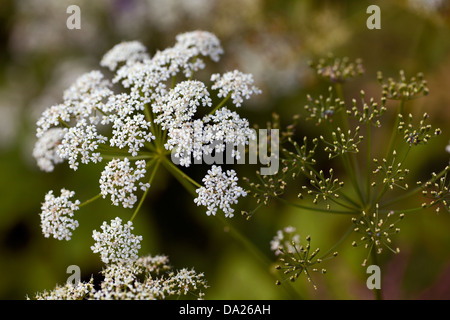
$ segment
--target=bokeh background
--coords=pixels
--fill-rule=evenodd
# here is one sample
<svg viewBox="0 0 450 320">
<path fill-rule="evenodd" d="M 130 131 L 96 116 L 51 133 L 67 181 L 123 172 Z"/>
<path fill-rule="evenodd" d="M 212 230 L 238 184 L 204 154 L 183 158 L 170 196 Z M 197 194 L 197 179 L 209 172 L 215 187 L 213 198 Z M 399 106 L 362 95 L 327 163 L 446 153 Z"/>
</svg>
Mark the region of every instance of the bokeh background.
<svg viewBox="0 0 450 320">
<path fill-rule="evenodd" d="M 379 69 L 387 76 L 396 76 L 401 68 L 410 76 L 423 71 L 430 88 L 430 95 L 408 104 L 413 113 L 428 112 L 434 125 L 442 128 L 443 134 L 424 147 L 418 148 L 409 164 L 412 179 L 423 179 L 448 164 L 450 156 L 445 150 L 450 138 L 450 5 L 447 0 L 380 0 L 374 1 L 259 0 L 1 0 L 0 8 L 0 299 L 21 299 L 67 281 L 66 267 L 75 264 L 81 268 L 83 280 L 98 274 L 102 267 L 99 257 L 91 252 L 92 232 L 104 221 L 119 216 L 125 219 L 133 212 L 111 206 L 107 200 L 99 200 L 77 212 L 80 225 L 70 242 L 44 238 L 40 229 L 39 208 L 48 190 L 58 191 L 63 187 L 76 191 L 79 199 L 87 199 L 98 193 L 98 180 L 102 166 L 83 166 L 75 173 L 62 164 L 50 174 L 39 171 L 32 156 L 36 120 L 44 109 L 61 101 L 63 92 L 81 73 L 100 68 L 98 63 L 105 52 L 122 40 L 140 40 L 151 53 L 172 45 L 178 33 L 199 29 L 216 33 L 225 51 L 220 63 L 207 66 L 211 72 L 224 72 L 236 68 L 253 75 L 263 94 L 252 99 L 241 109 L 251 122 L 265 128 L 273 112 L 277 112 L 283 124 L 288 124 L 293 115 L 302 112 L 307 93 L 325 92 L 328 84 L 317 80 L 307 62 L 332 53 L 352 59 L 362 58 L 367 73 L 345 86 L 345 98 L 357 97 L 362 88 L 368 96 L 379 97 L 380 89 L 376 81 L 376 73 Z M 262 253 L 275 262 L 269 242 L 278 230 L 288 225 L 295 226 L 302 237 L 312 235 L 312 246 L 328 250 L 351 224 L 347 217 L 305 212 L 275 203 L 260 209 L 249 222 L 239 215 L 225 225 L 221 219 L 206 216 L 193 202 L 192 196 L 169 175 L 161 170 L 140 215 L 135 219 L 135 233 L 143 235 L 141 254 L 167 254 L 174 268 L 192 267 L 204 272 L 210 286 L 206 293 L 206 299 L 372 299 L 372 294 L 365 286 L 366 274 L 361 262 L 365 255 L 364 250 L 351 248 L 351 237 L 338 247 L 339 256 L 327 266 L 328 274 L 313 276 L 320 289 L 314 291 L 309 283 L 302 277 L 289 288 L 274 286 L 277 276 L 272 267 L 253 254 L 254 250 L 234 236 L 233 229 L 238 230 Z M 450 215 L 446 212 L 436 213 L 431 210 L 410 214 L 400 226 L 403 231 L 394 239 L 402 252 L 395 256 L 388 254 L 382 256 L 382 286 L 387 299 L 450 299 Z M 381 7 L 381 30 L 368 30 L 366 8 L 373 3 Z M 77 4 L 81 10 L 81 30 L 66 29 L 67 6 Z M 251 176 L 257 168 L 251 165 L 236 168 L 240 176 Z M 302 124 L 298 136 L 318 134 L 313 126 Z M 236 210 L 251 210 L 256 204 L 250 199 L 244 199 Z M 208 169 L 195 167 L 190 173 L 199 181 Z M 421 204 L 421 199 L 409 199 L 406 208 Z M 382 140 L 374 143 L 374 148 L 383 147 Z"/>
</svg>

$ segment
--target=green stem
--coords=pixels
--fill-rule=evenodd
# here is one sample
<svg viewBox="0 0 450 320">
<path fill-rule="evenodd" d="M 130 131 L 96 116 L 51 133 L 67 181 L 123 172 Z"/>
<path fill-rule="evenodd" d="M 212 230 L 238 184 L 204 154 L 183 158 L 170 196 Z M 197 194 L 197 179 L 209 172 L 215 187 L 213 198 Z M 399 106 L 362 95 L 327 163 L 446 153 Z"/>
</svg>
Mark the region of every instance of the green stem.
<svg viewBox="0 0 450 320">
<path fill-rule="evenodd" d="M 337 82 L 334 84 L 335 88 L 337 97 L 343 101 L 344 100 L 342 84 L 339 82 Z"/>
<path fill-rule="evenodd" d="M 90 199 L 85 201 L 86 202 L 81 203 L 78 207 L 80 208 L 100 198 L 103 195 L 100 193 Z"/>
<path fill-rule="evenodd" d="M 222 107 L 229 99 L 231 96 L 231 92 L 214 108 L 211 112 L 210 110 L 209 115 L 211 115 L 215 113 L 215 111 L 216 111 Z"/>
<path fill-rule="evenodd" d="M 122 160 L 126 158 L 129 160 L 135 160 L 150 159 L 154 158 L 154 155 L 149 155 L 151 154 L 145 155 L 146 154 L 142 155 L 135 156 L 119 155 L 111 155 L 101 154 L 101 157 L 106 160 L 120 159 Z"/>
<path fill-rule="evenodd" d="M 285 204 L 298 208 L 312 211 L 316 211 L 326 213 L 345 214 L 359 214 L 359 212 L 352 211 L 332 210 L 327 210 L 327 209 L 311 207 L 305 206 L 290 202 L 282 198 L 278 197 L 276 197 L 279 201 Z"/>
<path fill-rule="evenodd" d="M 362 209 L 360 208 L 358 203 L 344 193 L 345 192 L 338 191 L 338 195 L 346 200 L 346 201 L 354 206 L 354 208 L 358 208 L 358 210 Z"/>
<path fill-rule="evenodd" d="M 162 135 L 161 133 L 162 129 L 160 125 L 155 128 L 151 109 L 150 111 L 150 107 L 146 103 L 144 110 L 145 115 L 147 120 L 150 124 L 150 129 L 152 130 L 150 131 L 154 133 L 155 138 L 152 142 L 157 146 L 153 149 L 159 149 L 164 143 L 161 137 Z"/>
<path fill-rule="evenodd" d="M 272 261 L 252 242 L 244 235 L 227 221 L 227 218 L 217 215 L 218 220 L 223 224 L 228 231 L 236 240 L 244 245 L 256 258 L 264 266 L 264 270 L 269 271 L 272 267 Z M 291 296 L 297 297 L 297 299 L 302 299 L 301 295 L 297 291 L 289 282 L 288 285 L 283 287 L 289 292 Z M 269 272 L 270 275 L 276 279 L 273 272 Z"/>
<path fill-rule="evenodd" d="M 150 188 L 150 187 L 146 189 L 137 206 L 131 218 L 130 217 L 130 221 L 134 221 L 133 220 L 139 211 L 147 195 Z M 153 160 L 152 163 L 155 161 L 156 161 L 156 165 L 154 167 L 149 179 L 148 184 L 149 182 L 150 186 L 155 176 L 159 166 L 160 162 L 159 158 L 158 160 Z"/>
<path fill-rule="evenodd" d="M 102 115 L 107 116 L 108 116 L 108 114 L 99 108 L 97 107 L 95 107 L 95 110 L 100 112 Z"/>
<path fill-rule="evenodd" d="M 374 202 L 373 203 L 375 204 L 379 202 L 379 201 L 386 192 L 387 192 L 388 188 L 388 184 L 385 184 L 383 187 L 383 188 L 376 198 Z"/>
<path fill-rule="evenodd" d="M 370 203 L 371 196 L 370 189 L 371 165 L 370 167 L 371 159 L 371 124 L 369 120 L 366 124 L 367 128 L 366 137 L 367 142 L 366 157 L 366 191 L 367 203 Z"/>
<path fill-rule="evenodd" d="M 179 180 L 188 191 L 194 195 L 196 195 L 196 193 L 195 188 L 199 188 L 202 186 L 194 180 L 185 173 L 178 168 L 178 167 L 165 157 L 163 157 L 162 160 L 163 165 Z"/>
<path fill-rule="evenodd" d="M 67 128 L 71 128 L 69 125 L 60 118 L 58 120 L 61 125 Z"/>
<path fill-rule="evenodd" d="M 172 76 L 171 87 L 173 90 L 175 88 L 176 84 L 176 76 L 174 76 L 176 75 Z"/>
<path fill-rule="evenodd" d="M 167 130 L 163 130 L 161 129 L 162 134 L 161 141 L 161 148 L 165 148 L 164 145 L 164 144 L 166 141 L 167 134 Z"/>
<path fill-rule="evenodd" d="M 147 148 L 153 151 L 162 150 L 164 149 L 165 133 L 163 136 L 161 126 L 157 126 L 155 127 L 153 119 L 153 114 L 148 104 L 146 104 L 144 108 L 144 111 L 146 119 L 150 124 L 150 128 L 151 132 L 155 134 L 155 139 L 150 144 L 146 144 Z"/>
<path fill-rule="evenodd" d="M 145 104 L 144 109 L 144 113 L 147 121 L 150 123 L 152 131 L 154 131 L 153 124 L 153 119 L 152 119 L 150 110 L 148 104 Z"/>
<path fill-rule="evenodd" d="M 380 211 L 394 212 L 403 213 L 411 213 L 419 211 L 424 210 L 430 207 L 430 206 L 421 207 L 423 206 L 419 207 L 417 207 L 404 210 L 393 210 L 381 209 Z"/>
<path fill-rule="evenodd" d="M 348 154 L 343 154 L 342 156 L 343 160 L 343 164 L 347 172 L 350 176 L 351 181 L 354 188 L 354 189 L 358 195 L 360 200 L 360 205 L 363 206 L 365 205 L 364 197 L 361 191 L 360 186 L 356 178 L 355 173 L 352 167 Z"/>
<path fill-rule="evenodd" d="M 331 197 L 329 197 L 330 200 L 339 205 L 345 208 L 355 211 L 359 212 L 359 208 L 350 206 L 346 204 L 339 201 L 338 200 Z"/>
<path fill-rule="evenodd" d="M 322 260 L 328 256 L 330 254 L 335 251 L 335 247 L 336 248 L 351 234 L 354 230 L 354 225 L 351 225 L 350 227 L 342 237 L 329 249 L 326 253 L 322 255 L 320 259 L 322 259 Z"/>
<path fill-rule="evenodd" d="M 271 266 L 271 262 L 249 239 L 243 235 L 236 229 L 223 217 L 218 215 L 217 217 L 222 224 L 226 226 L 232 236 L 246 247 L 259 261 L 264 264 L 266 272 Z M 180 181 L 180 182 L 193 196 L 197 196 L 196 189 L 197 188 L 202 186 L 196 182 L 182 171 L 174 164 L 169 160 L 164 157 L 160 160 L 167 170 L 174 175 L 176 179 Z M 301 298 L 300 294 L 293 288 L 289 285 L 284 288 L 288 290 L 291 295 Z M 272 276 L 274 275 L 270 273 Z"/>
<path fill-rule="evenodd" d="M 344 106 L 344 108 L 340 110 L 340 112 L 341 120 L 344 131 L 344 132 L 348 132 L 349 128 L 348 118 L 347 117 L 346 109 Z M 344 101 L 344 97 L 342 85 L 342 84 L 338 82 L 336 83 L 335 84 L 335 88 L 337 97 L 341 100 Z"/>
<path fill-rule="evenodd" d="M 403 115 L 403 112 L 405 101 L 403 98 L 400 102 L 397 114 L 395 125 L 394 125 L 392 133 L 389 144 L 388 151 L 385 157 L 387 161 L 388 159 L 389 161 L 390 156 L 393 152 L 395 144 L 395 141 L 397 137 L 398 131 L 398 127 L 400 120 L 400 115 L 404 116 Z"/>
<path fill-rule="evenodd" d="M 98 151 L 103 152 L 111 153 L 116 154 L 121 154 L 130 155 L 129 151 L 125 150 L 124 148 L 112 147 L 105 145 L 99 145 L 98 147 Z M 145 154 L 145 152 L 140 152 L 140 154 Z"/>
<path fill-rule="evenodd" d="M 353 157 L 350 162 L 350 157 L 346 154 L 341 156 L 344 158 L 342 161 L 346 171 L 347 171 L 350 176 L 351 181 L 354 188 L 359 197 L 361 202 L 359 205 L 362 207 L 365 203 L 364 198 L 360 189 L 360 187 L 353 170 L 352 163 L 354 167 L 359 173 L 359 167 Z M 344 127 L 344 132 L 348 132 L 349 125 L 345 107 L 341 110 L 340 110 L 342 126 Z M 342 87 L 342 83 L 336 83 L 335 88 L 338 98 L 344 101 Z M 359 207 L 357 203 L 346 196 L 344 197 L 356 207 Z M 332 133 L 333 129 L 331 125 L 330 122 L 326 122 L 327 123 L 327 127 Z"/>
</svg>

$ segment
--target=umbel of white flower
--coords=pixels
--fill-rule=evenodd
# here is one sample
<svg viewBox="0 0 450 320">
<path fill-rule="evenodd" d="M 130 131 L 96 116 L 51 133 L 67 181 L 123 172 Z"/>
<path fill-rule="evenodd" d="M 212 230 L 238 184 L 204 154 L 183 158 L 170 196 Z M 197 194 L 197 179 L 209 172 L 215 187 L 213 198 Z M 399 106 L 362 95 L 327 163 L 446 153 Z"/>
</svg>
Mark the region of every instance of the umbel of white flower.
<svg viewBox="0 0 450 320">
<path fill-rule="evenodd" d="M 60 128 L 51 128 L 43 133 L 40 139 L 36 143 L 33 150 L 33 156 L 37 159 L 37 164 L 42 171 L 50 172 L 54 170 L 54 165 L 61 163 L 64 161 L 59 155 L 57 148 L 58 143 L 60 143 L 64 137 L 65 133 L 64 129 Z"/>
<path fill-rule="evenodd" d="M 204 186 L 196 190 L 198 195 L 199 196 L 193 200 L 198 205 L 202 205 L 207 207 L 207 215 L 215 215 L 218 207 L 224 212 L 226 217 L 233 217 L 234 210 L 230 205 L 237 203 L 237 199 L 241 196 L 246 196 L 246 192 L 242 188 L 237 185 L 237 178 L 234 170 L 230 170 L 223 172 L 221 167 L 213 165 L 206 176 L 203 178 Z"/>
<path fill-rule="evenodd" d="M 33 298 L 37 300 L 150 300 L 173 298 L 179 299 L 182 296 L 192 296 L 202 300 L 204 296 L 203 290 L 208 288 L 208 286 L 203 273 L 198 273 L 193 269 L 184 268 L 176 271 L 170 266 L 168 257 L 163 255 L 153 256 L 148 255 L 126 263 L 109 264 L 102 271 L 103 279 L 98 287 L 94 285 L 92 277 L 89 282 L 80 282 L 75 286 L 68 282 L 63 286 L 57 286 L 53 291 L 45 291 L 35 294 Z"/>
<path fill-rule="evenodd" d="M 137 236 L 131 233 L 134 228 L 132 222 L 130 221 L 122 225 L 122 220 L 117 216 L 109 225 L 104 221 L 101 227 L 102 231 L 103 232 L 93 231 L 93 239 L 95 240 L 95 244 L 90 249 L 95 253 L 100 253 L 101 259 L 105 264 L 114 263 L 127 263 L 136 260 L 138 257 L 138 251 L 140 248 L 140 241 L 142 240 L 142 236 Z"/>
<path fill-rule="evenodd" d="M 59 197 L 53 196 L 53 191 L 49 191 L 45 196 L 45 201 L 42 205 L 40 214 L 42 231 L 45 237 L 53 236 L 55 239 L 62 240 L 70 240 L 72 235 L 71 230 L 75 230 L 79 225 L 77 220 L 72 219 L 74 212 L 79 209 L 78 205 L 80 204 L 79 200 L 75 200 L 75 202 L 68 200 L 75 195 L 75 191 L 70 191 L 63 188 Z"/>
<path fill-rule="evenodd" d="M 153 176 L 153 169 L 171 153 L 178 160 L 177 165 L 188 167 L 204 156 L 223 151 L 227 145 L 236 147 L 248 145 L 250 139 L 256 139 L 248 121 L 230 108 L 240 107 L 245 100 L 261 92 L 254 84 L 253 76 L 236 70 L 210 76 L 210 85 L 193 78 L 195 73 L 205 67 L 205 57 L 217 63 L 223 52 L 220 42 L 214 34 L 204 31 L 195 31 L 178 34 L 174 46 L 158 51 L 152 57 L 139 41 L 120 42 L 104 55 L 99 64 L 114 73 L 111 80 L 105 77 L 101 71 L 94 70 L 80 76 L 63 94 L 63 101 L 44 110 L 37 122 L 37 140 L 33 153 L 41 170 L 51 172 L 58 163 L 67 162 L 70 168 L 76 171 L 81 164 L 100 163 L 104 168 L 99 179 L 100 196 L 110 198 L 112 205 L 133 208 L 138 200 L 138 191 L 146 192 Z M 196 204 L 206 206 L 208 215 L 215 214 L 218 208 L 228 217 L 234 216 L 232 206 L 239 198 L 247 195 L 237 184 L 236 173 L 232 170 L 225 172 L 219 167 L 214 166 L 203 180 L 205 185 L 197 190 Z M 67 197 L 53 198 L 51 192 L 47 197 L 42 213 L 43 231 L 46 236 L 53 235 L 59 239 L 70 239 L 71 233 L 79 224 L 71 218 L 79 202 L 69 203 Z M 238 159 L 243 155 L 233 149 L 231 156 Z M 222 101 L 213 107 L 214 95 Z"/>
<path fill-rule="evenodd" d="M 144 177 L 146 172 L 145 167 L 146 162 L 142 160 L 135 161 L 136 169 L 130 167 L 130 162 L 126 157 L 124 160 L 112 159 L 107 165 L 101 175 L 100 184 L 101 193 L 104 199 L 109 193 L 112 203 L 117 206 L 121 203 L 124 208 L 132 208 L 138 197 L 133 193 L 137 190 L 136 183 L 139 179 Z M 141 189 L 145 191 L 151 185 L 140 182 Z"/>
</svg>

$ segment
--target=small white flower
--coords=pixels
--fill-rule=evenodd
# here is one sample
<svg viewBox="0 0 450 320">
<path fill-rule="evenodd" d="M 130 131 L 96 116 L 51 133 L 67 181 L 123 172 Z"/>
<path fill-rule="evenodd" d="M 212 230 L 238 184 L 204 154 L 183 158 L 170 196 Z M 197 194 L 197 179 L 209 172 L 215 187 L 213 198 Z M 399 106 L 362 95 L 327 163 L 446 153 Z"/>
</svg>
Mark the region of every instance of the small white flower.
<svg viewBox="0 0 450 320">
<path fill-rule="evenodd" d="M 144 114 L 136 114 L 132 116 L 120 117 L 116 118 L 113 125 L 113 136 L 109 141 L 111 146 L 114 147 L 115 146 L 121 149 L 127 147 L 129 148 L 129 153 L 133 156 L 137 156 L 139 150 L 143 147 L 145 142 L 150 142 L 155 138 L 149 130 L 151 124 L 145 120 Z"/>
<path fill-rule="evenodd" d="M 72 219 L 74 214 L 73 212 L 79 209 L 80 200 L 73 202 L 68 199 L 75 195 L 75 192 L 64 189 L 61 189 L 61 194 L 58 198 L 53 195 L 53 191 L 48 192 L 45 197 L 45 202 L 42 204 L 40 216 L 41 220 L 41 226 L 44 236 L 48 238 L 52 235 L 55 239 L 62 240 L 70 240 L 72 235 L 70 230 L 74 230 L 79 226 L 78 221 Z"/>
<path fill-rule="evenodd" d="M 109 80 L 105 79 L 103 74 L 99 70 L 94 70 L 79 77 L 72 86 L 65 90 L 63 97 L 64 99 L 64 104 L 66 105 L 69 112 L 77 121 L 81 119 L 88 119 L 93 125 L 98 123 L 96 115 L 95 114 L 100 112 L 104 107 L 105 102 L 113 93 L 111 89 L 111 84 Z"/>
<path fill-rule="evenodd" d="M 64 128 L 64 137 L 58 147 L 57 153 L 62 159 L 67 159 L 71 169 L 76 170 L 78 169 L 79 161 L 84 164 L 91 162 L 97 163 L 103 160 L 99 152 L 95 152 L 99 145 L 107 142 L 107 138 L 97 132 L 97 129 L 95 125 L 90 125 L 84 118 L 77 122 L 76 127 Z"/>
<path fill-rule="evenodd" d="M 243 146 L 248 145 L 249 141 L 256 139 L 255 132 L 249 126 L 248 120 L 239 116 L 236 112 L 231 111 L 225 107 L 223 107 L 212 115 L 208 115 L 203 118 L 203 122 L 205 123 L 203 134 L 203 144 L 214 144 L 217 152 L 223 151 L 226 145 L 235 147 L 240 145 Z M 241 155 L 234 148 L 232 151 L 232 156 L 239 160 Z M 208 150 L 206 146 L 203 150 L 207 153 L 209 153 L 213 150 Z"/>
<path fill-rule="evenodd" d="M 160 94 L 164 94 L 166 91 L 166 87 L 165 82 L 172 76 L 165 65 L 164 67 L 164 62 L 154 62 L 158 57 L 158 52 L 152 59 L 123 66 L 118 69 L 115 76 L 111 82 L 116 83 L 121 82 L 122 86 L 130 89 L 130 95 L 134 100 L 138 100 L 144 103 L 149 103 L 157 98 Z"/>
<path fill-rule="evenodd" d="M 132 64 L 136 62 L 145 60 L 149 58 L 146 47 L 138 41 L 129 41 L 127 42 L 123 42 L 116 45 L 105 54 L 102 59 L 100 63 L 101 66 L 109 68 L 112 72 L 116 69 L 118 64 L 124 62 L 127 64 Z"/>
<path fill-rule="evenodd" d="M 275 236 L 270 242 L 270 247 L 274 254 L 278 255 L 282 254 L 280 247 L 286 251 L 295 251 L 296 248 L 293 245 L 294 243 L 298 250 L 300 243 L 300 237 L 298 234 L 294 234 L 296 230 L 295 227 L 287 226 L 282 230 L 278 230 Z"/>
<path fill-rule="evenodd" d="M 124 208 L 132 208 L 137 199 L 136 195 L 134 193 L 137 189 L 136 185 L 138 180 L 144 177 L 146 172 L 145 168 L 146 162 L 142 160 L 135 161 L 136 169 L 132 168 L 129 161 L 126 157 L 124 160 L 112 159 L 107 165 L 101 175 L 100 184 L 101 193 L 105 199 L 109 193 L 113 205 L 118 206 L 120 202 Z M 141 189 L 146 190 L 149 186 L 148 184 L 140 183 Z"/>
<path fill-rule="evenodd" d="M 64 136 L 64 130 L 61 128 L 51 128 L 42 135 L 36 142 L 33 151 L 33 157 L 36 159 L 38 167 L 43 171 L 50 172 L 54 170 L 54 165 L 61 163 L 65 160 L 58 155 L 57 150 L 58 146 L 61 142 Z"/>
<path fill-rule="evenodd" d="M 245 74 L 237 70 L 226 72 L 226 73 L 222 75 L 218 74 L 213 74 L 211 77 L 211 81 L 215 83 L 210 87 L 214 90 L 217 89 L 219 90 L 218 97 L 227 97 L 230 93 L 233 103 L 239 108 L 243 102 L 243 98 L 248 99 L 254 94 L 261 94 L 261 90 L 254 86 L 253 85 L 254 82 L 252 74 Z"/>
<path fill-rule="evenodd" d="M 203 273 L 197 274 L 194 269 L 189 270 L 186 268 L 182 268 L 184 269 L 179 270 L 175 275 L 168 279 L 166 285 L 173 288 L 173 289 L 177 295 L 182 295 L 180 294 L 186 295 L 190 291 L 197 288 L 198 284 L 205 286 L 205 283 L 203 279 L 204 275 Z"/>
<path fill-rule="evenodd" d="M 158 115 L 154 121 L 155 123 L 160 124 L 163 129 L 179 128 L 186 122 L 191 120 L 195 114 L 198 106 L 210 107 L 212 102 L 206 87 L 201 81 L 189 80 L 178 83 L 172 90 L 170 90 L 167 94 L 160 97 L 157 102 L 152 105 L 153 112 Z"/>
<path fill-rule="evenodd" d="M 191 163 L 192 157 L 196 160 L 201 160 L 203 155 L 210 155 L 214 150 L 217 152 L 223 152 L 226 147 L 232 147 L 231 156 L 240 159 L 241 155 L 234 147 L 248 145 L 249 141 L 256 139 L 255 132 L 249 126 L 248 120 L 240 117 L 237 113 L 228 110 L 225 106 L 212 115 L 208 115 L 194 121 L 181 123 L 178 127 L 171 127 L 168 131 L 168 139 L 165 148 L 172 151 L 175 158 L 179 158 L 179 165 L 188 167 Z"/>
<path fill-rule="evenodd" d="M 218 62 L 223 51 L 219 39 L 213 34 L 209 32 L 197 30 L 176 35 L 176 43 L 175 47 L 179 48 L 180 47 L 193 50 L 193 56 L 203 55 L 204 56 L 209 56 L 213 61 Z"/>
<path fill-rule="evenodd" d="M 207 215 L 215 215 L 218 207 L 225 213 L 225 217 L 233 217 L 234 209 L 230 206 L 237 203 L 237 199 L 242 196 L 245 197 L 247 194 L 242 188 L 237 185 L 237 179 L 235 170 L 229 170 L 223 173 L 221 167 L 213 165 L 206 176 L 203 179 L 204 185 L 196 190 L 198 197 L 193 200 L 198 205 L 207 206 Z"/>
<path fill-rule="evenodd" d="M 93 239 L 95 240 L 95 244 L 90 249 L 95 253 L 100 253 L 101 259 L 105 264 L 114 263 L 125 263 L 132 262 L 138 258 L 137 254 L 140 247 L 140 241 L 142 240 L 142 236 L 137 236 L 131 233 L 134 228 L 131 220 L 124 224 L 122 224 L 122 220 L 117 216 L 109 225 L 104 221 L 101 227 L 102 231 L 103 232 L 93 231 Z"/>
<path fill-rule="evenodd" d="M 140 99 L 136 99 L 128 93 L 122 93 L 110 96 L 104 107 L 103 111 L 105 112 L 105 123 L 112 122 L 118 118 L 123 118 L 131 115 L 137 112 L 144 110 L 144 105 Z"/>
<path fill-rule="evenodd" d="M 144 268 L 147 272 L 158 275 L 168 271 L 172 268 L 169 265 L 169 257 L 165 255 L 158 255 L 154 256 L 148 255 L 146 256 L 142 256 L 138 258 L 135 262 L 135 264 L 139 267 Z"/>
<path fill-rule="evenodd" d="M 200 120 L 196 120 L 192 122 L 187 122 L 178 128 L 173 128 L 168 131 L 168 139 L 164 147 L 168 150 L 172 150 L 172 154 L 174 157 L 179 159 L 179 165 L 189 167 L 192 161 L 192 157 L 198 160 L 202 160 L 203 150 L 203 122 Z"/>
<path fill-rule="evenodd" d="M 102 99 L 112 94 L 111 88 L 111 83 L 105 78 L 101 71 L 97 70 L 93 70 L 82 75 L 67 89 L 64 91 L 63 98 L 66 103 L 74 104 L 74 107 L 79 107 L 79 109 L 75 108 L 73 112 L 81 115 L 84 113 L 82 109 L 92 107 L 88 105 L 93 102 L 93 106 L 97 102 L 102 101 Z M 81 105 L 82 102 L 85 105 Z M 80 105 L 76 104 L 80 103 Z"/>
<path fill-rule="evenodd" d="M 96 114 L 103 110 L 105 101 L 114 93 L 110 90 L 111 83 L 107 80 L 105 80 L 103 74 L 99 71 L 94 70 L 79 77 L 73 85 L 64 91 L 64 102 L 60 104 L 51 107 L 45 110 L 37 122 L 37 138 L 41 137 L 47 130 L 54 126 L 59 126 L 62 121 L 68 125 L 71 120 L 79 121 L 83 119 L 87 120 L 92 124 L 98 124 L 98 117 Z"/>
<path fill-rule="evenodd" d="M 446 147 L 446 152 L 450 153 L 450 140 L 449 143 Z"/>
<path fill-rule="evenodd" d="M 40 117 L 37 122 L 37 131 L 36 136 L 39 138 L 43 136 L 47 130 L 49 130 L 53 126 L 58 126 L 60 123 L 60 121 L 69 122 L 71 115 L 71 111 L 66 104 L 59 104 L 50 107 L 45 110 Z"/>
<path fill-rule="evenodd" d="M 151 60 L 152 64 L 166 70 L 165 75 L 168 78 L 176 75 L 177 73 L 182 72 L 188 79 L 192 76 L 194 72 L 204 68 L 205 64 L 200 56 L 208 56 L 214 61 L 218 61 L 220 55 L 224 52 L 217 37 L 211 33 L 203 31 L 193 31 L 177 35 L 176 44 L 172 47 L 157 52 Z"/>
<path fill-rule="evenodd" d="M 93 292 L 95 292 L 93 278 L 91 278 L 89 282 L 78 282 L 76 286 L 72 285 L 71 283 L 67 283 L 62 286 L 56 286 L 56 288 L 49 292 L 45 291 L 41 293 L 37 293 L 34 298 L 37 300 L 81 300 L 90 298 Z"/>
<path fill-rule="evenodd" d="M 168 79 L 176 75 L 181 72 L 188 78 L 190 78 L 194 72 L 204 68 L 205 66 L 203 60 L 201 59 L 196 60 L 194 63 L 189 61 L 193 56 L 193 51 L 180 46 L 181 47 L 170 47 L 156 53 L 153 57 L 151 63 L 152 68 L 158 70 L 162 73 L 163 77 Z"/>
<path fill-rule="evenodd" d="M 143 298 L 140 289 L 141 285 L 137 277 L 137 269 L 131 262 L 124 263 L 110 264 L 102 271 L 104 278 L 101 284 L 101 288 L 93 294 L 93 299 L 100 300 L 126 300 Z M 152 299 L 152 297 L 148 297 L 148 299 Z"/>
</svg>

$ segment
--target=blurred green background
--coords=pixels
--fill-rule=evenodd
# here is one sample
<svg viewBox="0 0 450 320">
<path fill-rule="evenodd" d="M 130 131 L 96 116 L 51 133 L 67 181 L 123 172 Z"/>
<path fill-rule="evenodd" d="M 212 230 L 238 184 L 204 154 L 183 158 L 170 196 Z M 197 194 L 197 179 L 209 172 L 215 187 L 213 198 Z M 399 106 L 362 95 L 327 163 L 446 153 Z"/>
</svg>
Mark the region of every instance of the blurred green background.
<svg viewBox="0 0 450 320">
<path fill-rule="evenodd" d="M 424 179 L 433 171 L 440 171 L 450 160 L 445 148 L 450 138 L 450 6 L 447 0 L 437 1 L 418 0 L 336 1 L 301 0 L 281 1 L 259 0 L 110 0 L 2 0 L 0 10 L 0 299 L 20 299 L 67 281 L 66 267 L 74 264 L 80 266 L 84 280 L 102 269 L 99 257 L 91 252 L 92 230 L 116 216 L 126 219 L 133 212 L 111 206 L 108 200 L 100 200 L 76 212 L 80 225 L 70 242 L 47 239 L 41 233 L 39 215 L 41 203 L 49 189 L 58 192 L 64 187 L 75 191 L 81 201 L 97 194 L 101 166 L 83 166 L 75 173 L 62 164 L 52 173 L 39 172 L 32 156 L 36 120 L 44 109 L 61 101 L 63 92 L 80 74 L 99 67 L 101 55 L 122 40 L 140 40 L 151 52 L 173 45 L 176 34 L 197 29 L 213 32 L 221 40 L 225 53 L 219 64 L 209 64 L 209 72 L 224 72 L 236 68 L 253 75 L 263 94 L 247 102 L 241 110 L 250 121 L 264 127 L 274 111 L 280 113 L 282 124 L 288 124 L 292 115 L 302 112 L 307 93 L 326 92 L 327 84 L 318 80 L 308 67 L 308 60 L 317 59 L 331 52 L 338 56 L 362 59 L 367 72 L 344 87 L 346 98 L 358 97 L 359 91 L 364 88 L 367 96 L 379 97 L 380 89 L 376 81 L 376 73 L 379 69 L 387 76 L 396 76 L 401 68 L 410 76 L 423 71 L 431 94 L 408 105 L 413 113 L 428 112 L 434 125 L 443 129 L 443 134 L 424 147 L 417 148 L 409 164 L 412 179 Z M 361 263 L 366 253 L 361 249 L 352 249 L 350 238 L 338 247 L 339 256 L 327 265 L 328 274 L 313 276 L 319 287 L 317 291 L 302 277 L 289 288 L 275 286 L 276 272 L 233 235 L 232 229 L 238 230 L 261 252 L 274 261 L 269 242 L 278 230 L 288 225 L 295 226 L 302 237 L 312 235 L 312 246 L 328 250 L 350 226 L 349 218 L 294 210 L 275 202 L 263 208 L 249 221 L 238 215 L 225 225 L 220 218 L 206 216 L 193 202 L 192 196 L 169 175 L 161 170 L 141 213 L 135 219 L 135 233 L 143 235 L 141 254 L 167 254 L 174 268 L 192 267 L 204 272 L 210 286 L 205 299 L 372 299 L 372 294 L 365 285 L 367 275 Z M 450 215 L 444 211 L 438 214 L 431 210 L 409 215 L 400 226 L 402 231 L 395 239 L 402 252 L 397 256 L 382 255 L 382 284 L 386 299 L 449 299 L 450 294 Z M 81 30 L 66 29 L 66 8 L 73 3 L 79 5 L 81 10 Z M 381 9 L 381 30 L 368 30 L 366 7 L 376 3 Z M 236 168 L 240 177 L 252 174 L 258 167 L 249 165 Z M 246 197 L 235 210 L 251 210 L 256 204 Z M 299 135 L 317 134 L 315 127 L 302 123 Z M 207 168 L 190 168 L 190 172 L 199 182 Z M 404 205 L 410 207 L 421 203 L 421 199 L 414 199 Z M 380 140 L 374 147 L 384 144 Z"/>
</svg>

